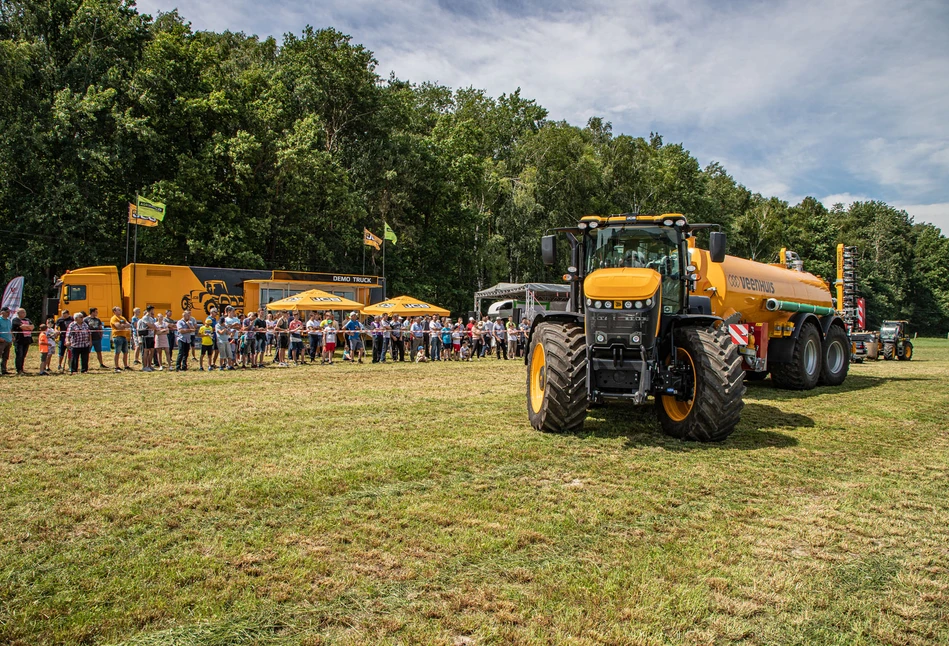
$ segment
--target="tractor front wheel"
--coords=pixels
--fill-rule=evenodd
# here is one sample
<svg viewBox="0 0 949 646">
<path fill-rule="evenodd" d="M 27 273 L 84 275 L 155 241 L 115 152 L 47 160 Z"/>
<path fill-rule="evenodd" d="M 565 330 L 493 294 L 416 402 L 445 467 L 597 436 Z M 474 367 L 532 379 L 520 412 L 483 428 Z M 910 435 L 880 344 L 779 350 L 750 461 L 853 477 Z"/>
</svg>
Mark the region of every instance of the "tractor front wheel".
<svg viewBox="0 0 949 646">
<path fill-rule="evenodd" d="M 882 357 L 883 355 L 884 360 L 892 360 L 895 355 L 895 351 L 894 344 L 890 343 L 885 343 L 883 346 Z"/>
<path fill-rule="evenodd" d="M 913 352 L 913 347 L 911 342 L 907 341 L 903 343 L 904 345 L 903 353 L 897 358 L 900 360 L 907 361 L 911 360 Z"/>
<path fill-rule="evenodd" d="M 688 327 L 675 330 L 675 357 L 670 357 L 670 363 L 674 360 L 683 372 L 683 395 L 658 396 L 656 404 L 657 413 L 663 432 L 678 439 L 706 442 L 723 441 L 733 432 L 740 418 L 745 390 L 741 356 L 728 335 L 717 329 Z"/>
<path fill-rule="evenodd" d="M 535 429 L 547 432 L 567 432 L 582 429 L 586 414 L 588 397 L 586 379 L 586 343 L 583 327 L 576 323 L 539 323 L 531 335 L 530 352 L 527 370 L 527 407 L 530 423 Z"/>
</svg>

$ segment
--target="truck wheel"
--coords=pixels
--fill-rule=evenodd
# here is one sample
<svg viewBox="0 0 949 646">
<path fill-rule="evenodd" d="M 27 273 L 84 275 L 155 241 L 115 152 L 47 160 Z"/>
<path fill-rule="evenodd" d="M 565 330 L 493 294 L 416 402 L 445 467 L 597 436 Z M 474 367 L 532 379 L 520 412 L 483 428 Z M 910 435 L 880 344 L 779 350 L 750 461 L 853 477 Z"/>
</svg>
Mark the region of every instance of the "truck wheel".
<svg viewBox="0 0 949 646">
<path fill-rule="evenodd" d="M 821 374 L 821 346 L 820 335 L 815 325 L 808 323 L 801 330 L 793 349 L 791 361 L 787 363 L 774 364 L 771 370 L 772 380 L 778 388 L 793 390 L 809 390 L 814 388 L 817 384 Z"/>
<path fill-rule="evenodd" d="M 884 343 L 883 348 L 882 355 L 884 360 L 892 360 L 894 357 L 894 345 L 891 343 Z"/>
<path fill-rule="evenodd" d="M 845 379 L 849 371 L 850 345 L 846 332 L 840 327 L 833 325 L 828 331 L 824 339 L 822 350 L 822 367 L 818 383 L 822 385 L 835 386 L 840 385 Z"/>
<path fill-rule="evenodd" d="M 904 349 L 903 354 L 898 357 L 899 360 L 909 361 L 912 357 L 913 351 L 913 347 L 911 342 L 907 341 L 904 344 Z"/>
<path fill-rule="evenodd" d="M 678 329 L 675 334 L 677 360 L 691 367 L 691 397 L 687 401 L 671 396 L 658 396 L 656 404 L 657 413 L 663 433 L 684 440 L 707 442 L 723 441 L 733 432 L 740 418 L 745 390 L 743 379 L 742 360 L 737 348 L 728 335 L 718 330 L 689 327 Z"/>
<path fill-rule="evenodd" d="M 582 326 L 576 324 L 540 323 L 531 335 L 531 344 L 527 372 L 527 407 L 529 419 L 533 428 L 547 432 L 563 432 L 579 430 L 583 425 L 586 415 L 588 395 L 586 381 L 586 342 Z"/>
</svg>

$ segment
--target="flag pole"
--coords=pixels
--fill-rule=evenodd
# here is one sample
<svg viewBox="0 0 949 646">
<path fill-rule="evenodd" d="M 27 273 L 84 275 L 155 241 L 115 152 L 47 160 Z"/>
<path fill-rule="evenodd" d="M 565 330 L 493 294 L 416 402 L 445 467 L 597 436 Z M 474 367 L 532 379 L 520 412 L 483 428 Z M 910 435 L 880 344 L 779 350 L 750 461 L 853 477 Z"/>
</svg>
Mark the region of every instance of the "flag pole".
<svg viewBox="0 0 949 646">
<path fill-rule="evenodd" d="M 364 238 L 362 246 L 363 250 L 362 259 L 362 274 L 365 275 L 365 269 L 366 245 L 365 235 L 364 233 Z"/>
<path fill-rule="evenodd" d="M 130 236 L 129 234 L 130 224 L 127 219 L 126 234 L 126 248 L 125 265 L 128 265 L 129 255 L 129 248 Z"/>
<path fill-rule="evenodd" d="M 387 298 L 386 271 L 385 273 L 385 259 L 386 239 L 384 234 L 382 245 L 383 257 L 383 301 Z"/>
</svg>

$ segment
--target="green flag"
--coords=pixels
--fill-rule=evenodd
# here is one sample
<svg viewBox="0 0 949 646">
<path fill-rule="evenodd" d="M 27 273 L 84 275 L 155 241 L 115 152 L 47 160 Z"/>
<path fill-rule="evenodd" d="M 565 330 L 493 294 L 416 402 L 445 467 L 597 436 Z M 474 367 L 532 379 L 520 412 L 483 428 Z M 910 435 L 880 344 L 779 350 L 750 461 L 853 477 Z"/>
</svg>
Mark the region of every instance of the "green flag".
<svg viewBox="0 0 949 646">
<path fill-rule="evenodd" d="M 139 216 L 146 216 L 154 218 L 157 220 L 162 221 L 166 213 L 166 207 L 164 203 L 157 202 L 137 196 L 137 212 Z"/>
<path fill-rule="evenodd" d="M 384 239 L 391 241 L 394 246 L 397 242 L 397 237 L 395 233 L 387 223 L 384 223 Z"/>
</svg>

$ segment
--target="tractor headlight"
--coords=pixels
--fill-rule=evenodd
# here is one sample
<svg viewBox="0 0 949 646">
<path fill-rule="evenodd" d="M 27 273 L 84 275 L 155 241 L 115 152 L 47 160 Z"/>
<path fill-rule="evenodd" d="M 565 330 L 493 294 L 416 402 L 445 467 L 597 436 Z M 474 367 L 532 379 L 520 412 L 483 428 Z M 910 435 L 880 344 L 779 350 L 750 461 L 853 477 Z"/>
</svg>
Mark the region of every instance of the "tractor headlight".
<svg viewBox="0 0 949 646">
<path fill-rule="evenodd" d="M 638 309 L 642 308 L 643 304 L 642 301 L 636 301 L 635 303 L 635 307 Z"/>
<path fill-rule="evenodd" d="M 641 342 L 641 335 L 637 334 L 633 334 L 630 338 L 631 339 L 631 343 L 635 345 L 639 345 Z"/>
<path fill-rule="evenodd" d="M 650 298 L 646 300 L 646 305 L 648 306 L 652 306 L 653 302 L 654 301 Z"/>
<path fill-rule="evenodd" d="M 601 343 L 601 344 L 606 342 L 606 334 L 602 332 L 597 332 L 595 335 L 595 340 L 597 343 Z"/>
<path fill-rule="evenodd" d="M 633 305 L 632 301 L 625 301 L 624 306 L 627 309 L 631 309 Z"/>
<path fill-rule="evenodd" d="M 586 305 L 588 306 L 592 306 L 593 302 L 592 299 L 588 298 L 586 300 Z"/>
<path fill-rule="evenodd" d="M 611 309 L 613 305 L 612 306 L 612 301 L 606 301 L 605 304 L 605 306 L 607 309 Z"/>
<path fill-rule="evenodd" d="M 602 308 L 602 301 L 597 300 L 594 304 L 594 307 L 598 309 Z"/>
</svg>

